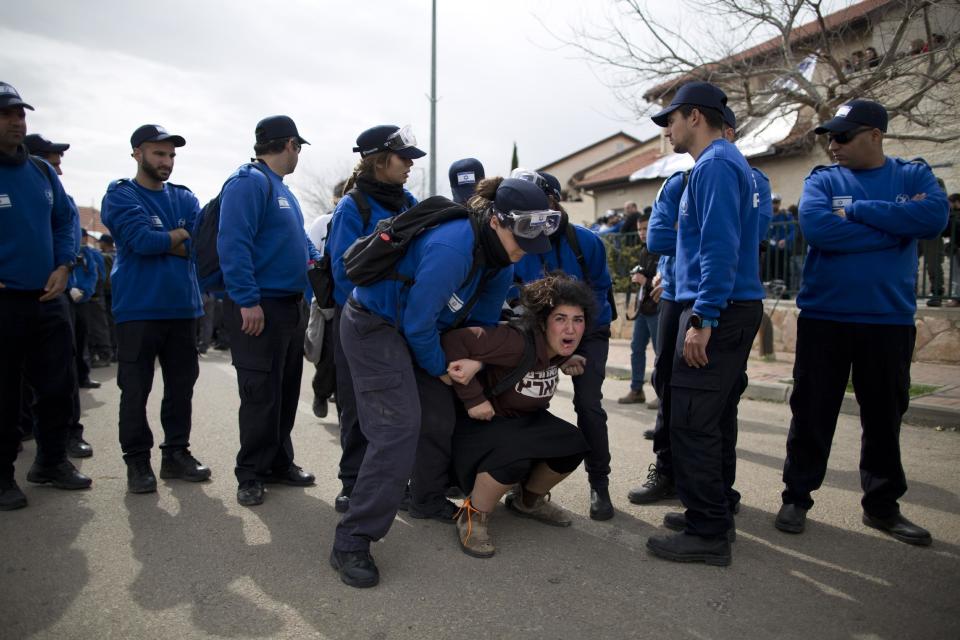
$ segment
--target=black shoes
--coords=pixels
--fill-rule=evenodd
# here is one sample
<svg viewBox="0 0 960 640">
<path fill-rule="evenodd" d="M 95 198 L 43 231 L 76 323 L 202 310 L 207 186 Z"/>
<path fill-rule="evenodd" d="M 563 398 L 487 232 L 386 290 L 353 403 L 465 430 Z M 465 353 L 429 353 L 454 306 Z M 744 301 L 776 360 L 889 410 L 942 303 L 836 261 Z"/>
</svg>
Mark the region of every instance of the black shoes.
<svg viewBox="0 0 960 640">
<path fill-rule="evenodd" d="M 942 297 L 938 295 L 933 295 L 926 301 L 926 306 L 931 307 L 942 307 Z M 872 526 L 871 524 L 867 526 Z"/>
<path fill-rule="evenodd" d="M 653 429 L 648 429 L 643 431 L 643 438 L 647 440 L 653 440 L 655 436 L 655 430 Z"/>
<path fill-rule="evenodd" d="M 161 464 L 160 475 L 161 479 L 180 479 L 192 482 L 201 482 L 207 480 L 211 477 L 211 470 L 194 458 L 186 448 L 163 450 Z"/>
<path fill-rule="evenodd" d="M 590 509 L 589 514 L 591 519 L 599 521 L 603 521 L 611 519 L 614 515 L 614 509 L 606 486 L 601 488 L 591 488 L 590 497 Z"/>
<path fill-rule="evenodd" d="M 76 458 L 87 458 L 93 455 L 93 447 L 80 436 L 72 436 L 68 439 L 66 452 L 69 457 Z"/>
<path fill-rule="evenodd" d="M 659 473 L 655 464 L 649 464 L 647 480 L 641 487 L 631 490 L 628 494 L 628 499 L 631 503 L 638 504 L 648 504 L 661 500 L 676 497 L 676 492 L 673 480 Z"/>
<path fill-rule="evenodd" d="M 379 581 L 379 572 L 373 559 L 368 551 L 340 551 L 333 549 L 330 556 L 330 564 L 332 568 L 338 571 L 341 581 L 350 586 L 356 588 L 367 588 L 376 586 Z"/>
<path fill-rule="evenodd" d="M 240 505 L 249 507 L 262 504 L 264 500 L 265 489 L 263 481 L 255 480 L 246 480 L 240 483 L 237 492 L 237 501 Z"/>
<path fill-rule="evenodd" d="M 43 467 L 34 462 L 27 474 L 27 480 L 32 483 L 37 484 L 51 485 L 56 488 L 70 490 L 85 489 L 91 486 L 92 480 L 78 471 L 70 461 L 64 461 L 52 467 Z"/>
<path fill-rule="evenodd" d="M 448 500 L 444 499 L 443 501 L 435 505 L 417 505 L 411 502 L 407 510 L 409 515 L 413 518 L 420 519 L 432 519 L 449 524 L 456 524 L 455 518 L 459 509 L 456 505 Z"/>
<path fill-rule="evenodd" d="M 127 461 L 127 472 L 128 492 L 138 494 L 152 493 L 156 491 L 157 487 L 157 481 L 148 458 L 138 458 Z"/>
<path fill-rule="evenodd" d="M 775 527 L 779 530 L 789 533 L 798 534 L 804 532 L 807 509 L 802 508 L 794 504 L 783 504 L 778 513 L 775 520 Z"/>
<path fill-rule="evenodd" d="M 27 506 L 27 499 L 13 478 L 7 479 L 0 479 L 0 510 L 4 511 L 22 508 Z"/>
<path fill-rule="evenodd" d="M 646 545 L 648 550 L 658 557 L 677 562 L 701 562 L 716 566 L 727 566 L 731 563 L 732 557 L 730 543 L 725 537 L 713 538 L 704 538 L 684 533 L 673 534 L 673 535 L 654 537 L 649 538 Z"/>
<path fill-rule="evenodd" d="M 686 522 L 685 513 L 681 512 L 667 512 L 663 519 L 663 526 L 668 529 L 675 531 L 684 531 L 686 528 Z M 736 539 L 736 529 L 733 527 L 727 530 L 726 535 L 728 542 L 733 543 Z"/>
<path fill-rule="evenodd" d="M 285 484 L 291 486 L 305 487 L 315 484 L 315 476 L 311 473 L 304 471 L 301 467 L 292 464 L 285 470 L 274 470 L 270 476 L 264 478 L 264 482 L 268 484 Z"/>
<path fill-rule="evenodd" d="M 911 522 L 899 513 L 886 518 L 880 518 L 864 512 L 862 521 L 867 526 L 887 533 L 899 541 L 909 544 L 920 546 L 929 546 L 932 542 L 931 534 L 925 529 Z"/>
<path fill-rule="evenodd" d="M 97 381 L 87 378 L 87 379 L 80 381 L 78 387 L 84 389 L 97 389 L 101 387 L 101 383 Z"/>
<path fill-rule="evenodd" d="M 312 405 L 312 410 L 316 418 L 325 418 L 328 413 L 328 404 L 327 399 L 315 396 Z"/>
</svg>

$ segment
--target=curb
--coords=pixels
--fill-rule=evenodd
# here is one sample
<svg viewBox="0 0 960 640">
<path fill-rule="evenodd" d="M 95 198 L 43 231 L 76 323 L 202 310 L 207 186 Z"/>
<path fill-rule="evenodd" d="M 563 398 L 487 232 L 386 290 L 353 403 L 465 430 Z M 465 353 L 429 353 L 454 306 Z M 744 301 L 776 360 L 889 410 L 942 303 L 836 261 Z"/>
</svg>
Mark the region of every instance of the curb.
<svg viewBox="0 0 960 640">
<path fill-rule="evenodd" d="M 902 422 L 915 426 L 960 428 L 960 410 L 940 406 L 923 402 L 922 398 L 911 402 Z M 769 382 L 751 382 L 741 397 L 746 399 L 780 403 L 785 404 L 789 402 L 792 385 L 783 383 Z M 859 415 L 859 406 L 853 393 L 846 393 L 841 408 L 841 413 L 848 415 Z M 628 367 L 607 366 L 606 371 L 608 376 L 628 377 L 632 374 Z M 648 370 L 648 381 L 653 370 Z"/>
</svg>

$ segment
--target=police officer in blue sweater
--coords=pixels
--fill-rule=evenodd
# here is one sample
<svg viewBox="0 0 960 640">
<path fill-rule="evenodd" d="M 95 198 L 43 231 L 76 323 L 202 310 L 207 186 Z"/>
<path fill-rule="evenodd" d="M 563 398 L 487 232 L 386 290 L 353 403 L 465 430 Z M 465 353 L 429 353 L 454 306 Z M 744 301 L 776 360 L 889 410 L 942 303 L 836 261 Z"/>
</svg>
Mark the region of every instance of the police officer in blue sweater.
<svg viewBox="0 0 960 640">
<path fill-rule="evenodd" d="M 652 553 L 668 560 L 726 565 L 732 561 L 728 536 L 734 525 L 724 472 L 727 457 L 735 454 L 736 424 L 723 417 L 738 402 L 746 361 L 762 315 L 763 292 L 759 278 L 758 252 L 759 200 L 751 170 L 743 156 L 723 135 L 726 95 L 710 83 L 692 82 L 681 87 L 668 107 L 653 117 L 654 122 L 664 127 L 676 153 L 689 153 L 696 160 L 679 203 L 676 267 L 676 298 L 683 308 L 679 320 L 671 382 L 670 437 L 675 486 L 685 507 L 682 533 L 648 539 L 647 547 Z"/>
<path fill-rule="evenodd" d="M 203 313 L 195 269 L 189 257 L 189 233 L 200 210 L 198 200 L 188 188 L 167 182 L 173 170 L 176 149 L 185 145 L 184 139 L 153 123 L 136 128 L 130 140 L 137 167 L 136 177 L 111 182 L 102 202 L 101 217 L 115 239 L 117 250 L 112 276 L 112 307 L 116 325 L 118 348 L 117 382 L 121 392 L 119 412 L 119 437 L 126 468 L 129 493 L 155 493 L 156 479 L 150 461 L 154 440 L 148 421 L 146 408 L 157 361 L 165 384 L 160 417 L 163 435 L 160 478 L 199 482 L 208 479 L 212 472 L 189 453 L 193 388 L 199 373 L 198 357 L 195 345 L 196 319 Z"/>
<path fill-rule="evenodd" d="M 450 386 L 446 357 L 440 343 L 440 333 L 468 321 L 477 325 L 495 325 L 513 278 L 513 264 L 525 254 L 550 250 L 547 236 L 559 225 L 560 213 L 549 211 L 547 198 L 537 185 L 520 180 L 494 178 L 482 182 L 470 204 L 472 219 L 455 219 L 426 231 L 413 240 L 395 268 L 398 273 L 413 279 L 412 285 L 392 278 L 354 289 L 343 310 L 340 337 L 357 395 L 360 427 L 368 442 L 348 509 L 337 528 L 330 561 L 344 583 L 357 588 L 372 587 L 379 582 L 379 572 L 369 551 L 370 543 L 383 537 L 391 527 L 416 459 L 420 463 L 419 433 L 424 409 L 416 368 Z M 494 414 L 488 402 L 468 411 L 473 418 L 489 420 Z M 437 197 L 419 205 L 450 206 L 450 201 Z"/>
<path fill-rule="evenodd" d="M 338 473 L 342 487 L 335 501 L 335 509 L 342 513 L 348 509 L 350 496 L 358 475 L 366 446 L 366 439 L 359 427 L 356 400 L 350 369 L 339 338 L 339 329 L 343 308 L 354 286 L 346 275 L 343 263 L 343 254 L 358 238 L 371 233 L 379 221 L 401 213 L 417 203 L 416 198 L 404 188 L 414 161 L 425 156 L 425 152 L 416 147 L 415 137 L 409 127 L 400 128 L 394 125 L 378 125 L 362 132 L 353 151 L 360 154 L 360 160 L 344 187 L 344 192 L 335 209 L 325 250 L 330 257 L 334 282 L 334 363 L 337 371 L 336 394 L 342 451 Z"/>
<path fill-rule="evenodd" d="M 26 507 L 27 499 L 14 480 L 14 466 L 21 435 L 18 424 L 23 381 L 35 392 L 37 456 L 27 475 L 27 481 L 67 489 L 88 488 L 92 483 L 67 460 L 66 451 L 75 381 L 73 367 L 67 366 L 72 354 L 71 327 L 64 293 L 77 250 L 75 232 L 76 215 L 53 168 L 44 161 L 31 159 L 23 142 L 26 134 L 25 109 L 33 110 L 10 84 L 0 81 L 0 212 L 3 216 L 5 232 L 0 238 L 0 353 L 0 511 Z"/>
<path fill-rule="evenodd" d="M 806 513 L 814 504 L 810 494 L 822 485 L 844 391 L 851 375 L 860 410 L 863 433 L 860 467 L 864 524 L 912 545 L 930 545 L 931 533 L 901 516 L 898 501 L 908 489 L 898 447 L 900 424 L 909 402 L 910 366 L 915 340 L 917 240 L 936 237 L 947 225 L 949 205 L 930 168 L 921 160 L 908 161 L 883 155 L 883 140 L 889 118 L 884 106 L 868 100 L 853 100 L 840 107 L 833 118 L 814 131 L 829 136 L 829 150 L 837 164 L 815 168 L 806 179 L 799 209 L 801 229 L 810 246 L 797 303 L 799 309 L 793 391 L 790 402 L 793 413 L 783 474 L 783 503 L 774 523 L 779 530 L 797 534 L 804 530 Z"/>
<path fill-rule="evenodd" d="M 294 486 L 310 486 L 316 477 L 295 464 L 291 436 L 299 401 L 303 363 L 303 348 L 307 319 L 302 299 L 307 284 L 308 263 L 321 257 L 307 236 L 299 202 L 282 179 L 295 171 L 304 141 L 291 117 L 280 115 L 264 118 L 255 127 L 256 164 L 245 164 L 227 180 L 221 193 L 220 223 L 217 246 L 227 297 L 224 301 L 224 316 L 231 338 L 232 359 L 237 372 L 240 399 L 239 420 L 240 444 L 235 471 L 238 482 L 237 502 L 245 507 L 263 503 L 265 483 L 279 483 Z"/>
<path fill-rule="evenodd" d="M 590 487 L 590 517 L 595 520 L 607 520 L 613 517 L 614 511 L 608 490 L 611 458 L 607 426 L 607 415 L 602 406 L 602 390 L 609 347 L 610 329 L 613 313 L 611 289 L 612 283 L 608 268 L 604 243 L 595 233 L 583 227 L 571 223 L 560 205 L 561 190 L 559 181 L 549 173 L 517 172 L 521 179 L 528 179 L 541 186 L 550 198 L 552 207 L 561 210 L 563 216 L 558 231 L 550 236 L 551 251 L 538 255 L 526 255 L 515 267 L 516 279 L 524 283 L 540 279 L 551 272 L 559 270 L 588 284 L 594 293 L 598 311 L 596 320 L 584 336 L 574 356 L 564 370 L 578 362 L 584 371 L 573 378 L 574 392 L 574 405 L 578 418 L 578 425 L 591 448 L 584 462 Z M 572 246 L 571 234 L 577 246 Z"/>
</svg>

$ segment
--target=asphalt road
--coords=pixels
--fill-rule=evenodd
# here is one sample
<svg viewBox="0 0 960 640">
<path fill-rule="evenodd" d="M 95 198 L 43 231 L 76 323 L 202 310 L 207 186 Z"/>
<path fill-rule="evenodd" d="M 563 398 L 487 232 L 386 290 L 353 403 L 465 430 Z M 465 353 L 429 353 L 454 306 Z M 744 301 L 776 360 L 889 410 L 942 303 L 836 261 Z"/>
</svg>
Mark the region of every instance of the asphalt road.
<svg viewBox="0 0 960 640">
<path fill-rule="evenodd" d="M 116 434 L 118 393 L 113 368 L 95 371 L 104 387 L 84 394 L 86 434 L 97 453 L 78 466 L 95 480 L 91 491 L 69 492 L 27 485 L 24 478 L 35 448 L 28 442 L 16 472 L 30 502 L 28 509 L 0 513 L 0 638 L 458 638 L 846 638 L 864 640 L 903 638 L 960 639 L 960 434 L 905 425 L 901 441 L 910 489 L 902 503 L 904 514 L 932 530 L 934 546 L 922 549 L 899 543 L 860 524 L 858 459 L 860 430 L 856 418 L 842 416 L 825 485 L 816 495 L 805 535 L 793 536 L 774 530 L 789 410 L 786 405 L 749 401 L 741 403 L 738 488 L 744 496 L 732 566 L 725 568 L 676 564 L 653 558 L 645 550 L 646 537 L 659 532 L 663 513 L 679 508 L 675 501 L 640 508 L 626 502 L 626 491 L 642 481 L 654 454 L 640 432 L 652 423 L 652 411 L 615 404 L 629 383 L 611 379 L 605 387 L 614 460 L 611 485 L 617 516 L 605 524 L 589 520 L 586 476 L 579 470 L 555 491 L 553 499 L 575 513 L 574 526 L 561 530 L 514 517 L 501 507 L 491 521 L 498 554 L 490 560 L 471 559 L 459 550 L 452 525 L 398 518 L 387 539 L 372 548 L 383 577 L 379 587 L 360 591 L 342 585 L 327 561 L 337 517 L 332 506 L 337 490 L 338 442 L 336 420 L 318 420 L 311 415 L 309 378 L 305 376 L 295 436 L 298 463 L 319 476 L 312 488 L 271 487 L 264 505 L 249 510 L 236 504 L 232 466 L 237 447 L 235 375 L 224 353 L 204 358 L 194 400 L 193 454 L 213 468 L 213 481 L 200 485 L 163 480 L 156 495 L 128 495 Z M 552 407 L 559 415 L 573 419 L 570 385 L 564 381 Z M 157 434 L 161 385 L 159 371 L 149 411 Z"/>
</svg>

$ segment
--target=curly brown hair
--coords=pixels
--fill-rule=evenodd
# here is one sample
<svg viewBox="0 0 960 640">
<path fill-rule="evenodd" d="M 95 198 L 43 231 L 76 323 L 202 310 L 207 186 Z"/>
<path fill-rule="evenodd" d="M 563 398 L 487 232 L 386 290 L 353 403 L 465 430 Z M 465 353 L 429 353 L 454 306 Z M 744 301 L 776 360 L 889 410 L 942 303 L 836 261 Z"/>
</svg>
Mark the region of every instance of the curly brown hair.
<svg viewBox="0 0 960 640">
<path fill-rule="evenodd" d="M 555 308 L 562 305 L 567 305 L 582 308 L 585 318 L 585 324 L 589 327 L 596 314 L 596 303 L 592 291 L 585 283 L 561 272 L 554 272 L 542 278 L 524 285 L 520 292 L 520 303 L 524 310 L 521 321 L 528 329 L 544 329 L 548 317 Z"/>
</svg>

